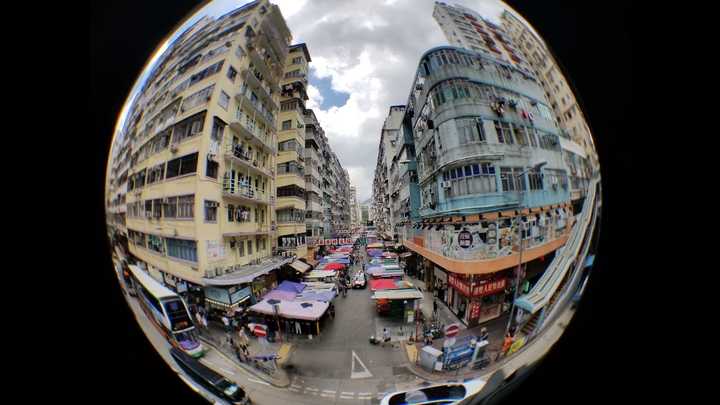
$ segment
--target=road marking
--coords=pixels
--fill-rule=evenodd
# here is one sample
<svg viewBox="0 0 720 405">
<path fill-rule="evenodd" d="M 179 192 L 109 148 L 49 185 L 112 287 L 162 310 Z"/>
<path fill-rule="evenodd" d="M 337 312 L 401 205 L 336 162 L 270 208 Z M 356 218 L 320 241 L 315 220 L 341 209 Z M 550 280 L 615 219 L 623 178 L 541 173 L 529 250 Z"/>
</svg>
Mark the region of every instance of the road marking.
<svg viewBox="0 0 720 405">
<path fill-rule="evenodd" d="M 341 395 L 348 395 L 353 396 L 356 394 L 353 392 L 342 392 Z"/>
<path fill-rule="evenodd" d="M 373 394 L 370 392 L 361 392 L 363 393 L 358 393 L 359 396 L 369 396 Z"/>
<path fill-rule="evenodd" d="M 367 399 L 372 399 L 372 397 L 370 396 L 358 396 L 358 399 L 362 399 L 360 400 Z M 379 399 L 381 399 L 380 397 Z"/>
<path fill-rule="evenodd" d="M 372 377 L 372 375 L 367 368 L 354 351 L 352 351 L 351 375 L 351 379 L 366 378 Z M 355 361 L 356 359 L 365 371 L 357 372 L 354 371 L 355 367 Z"/>
<path fill-rule="evenodd" d="M 350 400 L 354 399 L 354 396 L 345 396 L 341 395 L 340 398 L 343 399 L 350 399 Z"/>
<path fill-rule="evenodd" d="M 300 389 L 304 388 L 303 387 L 299 385 L 293 383 L 291 386 L 292 387 Z"/>
<path fill-rule="evenodd" d="M 306 387 L 305 389 L 306 391 L 315 392 L 319 391 L 320 390 L 316 388 Z"/>
<path fill-rule="evenodd" d="M 335 394 L 336 392 L 337 391 L 329 390 L 324 390 L 321 392 L 326 393 L 330 393 Z"/>
<path fill-rule="evenodd" d="M 330 398 L 334 398 L 335 396 L 335 394 L 329 394 L 324 393 L 320 394 L 320 396 Z"/>
<path fill-rule="evenodd" d="M 301 390 L 296 388 L 291 387 L 287 389 L 293 392 L 299 392 L 297 393 L 301 392 Z"/>
<path fill-rule="evenodd" d="M 263 381 L 258 380 L 248 377 L 248 379 L 249 381 L 261 384 L 268 386 L 272 385 L 268 383 Z"/>
</svg>

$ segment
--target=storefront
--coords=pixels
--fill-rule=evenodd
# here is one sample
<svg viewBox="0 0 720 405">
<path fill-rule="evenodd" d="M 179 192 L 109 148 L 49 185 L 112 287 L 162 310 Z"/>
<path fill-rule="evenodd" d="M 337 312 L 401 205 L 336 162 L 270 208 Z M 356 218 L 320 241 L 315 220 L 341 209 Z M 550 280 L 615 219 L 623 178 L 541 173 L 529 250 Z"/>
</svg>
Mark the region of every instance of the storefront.
<svg viewBox="0 0 720 405">
<path fill-rule="evenodd" d="M 251 287 L 247 285 L 245 286 L 232 286 L 227 288 L 215 287 L 204 287 L 205 303 L 207 308 L 216 312 L 226 312 L 230 310 L 237 312 L 250 305 Z"/>
<path fill-rule="evenodd" d="M 277 287 L 277 275 L 274 271 L 267 274 L 256 277 L 252 282 L 251 287 L 252 291 L 252 295 L 251 300 L 253 304 L 261 300 L 262 297 L 268 292 L 276 287 Z"/>
<path fill-rule="evenodd" d="M 451 273 L 447 275 L 448 282 L 447 305 L 467 326 L 472 327 L 498 317 L 502 314 L 502 305 L 505 299 L 505 290 L 508 281 L 507 277 L 496 275 L 481 279 L 476 276 L 467 276 Z"/>
<path fill-rule="evenodd" d="M 448 293 L 447 295 L 448 287 L 448 280 L 447 273 L 441 268 L 437 266 L 434 266 L 433 278 L 433 282 L 434 290 L 437 291 L 437 298 L 443 302 L 448 303 Z"/>
</svg>

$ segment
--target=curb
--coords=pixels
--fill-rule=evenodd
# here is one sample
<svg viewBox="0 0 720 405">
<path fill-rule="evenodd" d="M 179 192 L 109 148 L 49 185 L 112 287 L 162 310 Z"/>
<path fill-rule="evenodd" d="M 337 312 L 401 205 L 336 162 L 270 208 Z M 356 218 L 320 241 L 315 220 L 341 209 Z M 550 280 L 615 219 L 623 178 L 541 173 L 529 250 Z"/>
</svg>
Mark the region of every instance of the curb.
<svg viewBox="0 0 720 405">
<path fill-rule="evenodd" d="M 199 339 L 215 349 L 218 353 L 229 361 L 246 371 L 268 383 L 275 387 L 280 388 L 286 388 L 290 386 L 290 380 L 288 377 L 288 382 L 285 384 L 279 384 L 273 379 L 269 379 L 267 375 L 259 372 L 253 368 L 246 365 L 238 362 L 227 355 L 223 351 L 216 347 L 216 345 L 200 335 Z"/>
<path fill-rule="evenodd" d="M 482 378 L 493 373 L 496 369 L 489 367 L 481 371 L 481 374 L 477 375 L 467 375 L 471 373 L 460 374 L 456 375 L 452 374 L 445 375 L 439 374 L 424 375 L 417 371 L 415 364 L 412 363 L 408 357 L 407 352 L 405 348 L 406 344 L 405 342 L 401 342 L 403 349 L 404 355 L 407 360 L 407 364 L 406 368 L 411 371 L 411 373 L 418 377 L 428 381 L 437 382 L 453 380 L 459 380 L 471 377 L 474 378 Z"/>
</svg>

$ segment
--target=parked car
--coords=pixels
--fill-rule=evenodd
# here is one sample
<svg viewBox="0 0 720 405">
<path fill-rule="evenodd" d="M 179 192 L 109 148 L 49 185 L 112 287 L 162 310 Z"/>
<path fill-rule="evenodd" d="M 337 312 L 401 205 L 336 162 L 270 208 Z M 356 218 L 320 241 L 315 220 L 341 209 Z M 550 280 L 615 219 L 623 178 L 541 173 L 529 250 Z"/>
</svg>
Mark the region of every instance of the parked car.
<svg viewBox="0 0 720 405">
<path fill-rule="evenodd" d="M 433 385 L 426 387 L 405 391 L 400 391 L 386 395 L 381 401 L 381 405 L 427 405 L 431 404 L 438 405 L 448 405 L 455 404 L 478 393 L 485 384 L 485 381 L 480 379 L 475 379 L 460 383 L 456 383 Z"/>
<path fill-rule="evenodd" d="M 226 400 L 233 404 L 242 405 L 252 404 L 244 389 L 243 389 L 182 351 L 174 347 L 170 349 L 171 355 L 178 365 L 181 368 L 191 377 L 193 381 L 202 386 L 217 396 Z"/>
<path fill-rule="evenodd" d="M 354 276 L 351 284 L 353 289 L 359 288 L 362 289 L 366 288 L 367 283 L 366 280 L 366 276 L 363 274 L 358 274 Z"/>
</svg>

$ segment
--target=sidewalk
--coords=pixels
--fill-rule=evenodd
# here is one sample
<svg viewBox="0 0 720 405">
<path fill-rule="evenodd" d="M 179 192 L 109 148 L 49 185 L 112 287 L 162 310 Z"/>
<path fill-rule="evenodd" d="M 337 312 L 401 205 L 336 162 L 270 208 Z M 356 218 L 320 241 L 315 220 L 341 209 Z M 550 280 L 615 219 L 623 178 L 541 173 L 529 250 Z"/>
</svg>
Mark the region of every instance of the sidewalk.
<svg viewBox="0 0 720 405">
<path fill-rule="evenodd" d="M 283 367 L 287 362 L 292 353 L 293 345 L 285 342 L 281 343 L 277 342 L 273 343 L 268 342 L 266 346 L 261 345 L 258 339 L 253 336 L 249 336 L 249 341 L 248 350 L 251 356 L 264 354 L 277 353 L 280 358 L 276 361 L 278 366 L 275 372 L 271 375 L 257 369 L 251 365 L 238 360 L 233 349 L 227 341 L 227 335 L 222 326 L 214 322 L 210 322 L 207 329 L 200 328 L 200 339 L 205 343 L 211 346 L 235 364 L 252 374 L 278 388 L 287 388 L 290 384 L 290 377 Z M 237 332 L 233 332 L 232 337 L 236 342 L 239 338 Z"/>
</svg>

